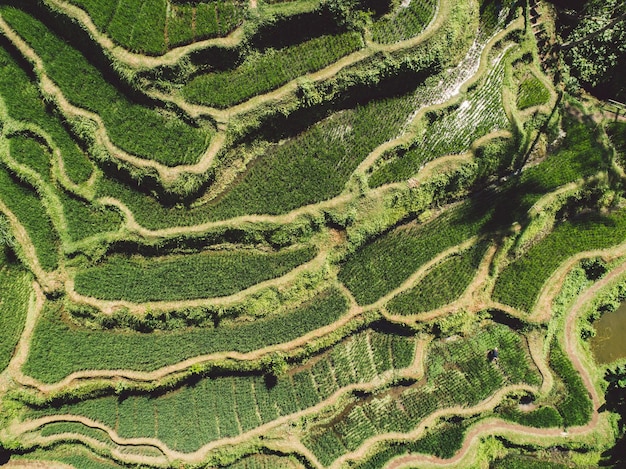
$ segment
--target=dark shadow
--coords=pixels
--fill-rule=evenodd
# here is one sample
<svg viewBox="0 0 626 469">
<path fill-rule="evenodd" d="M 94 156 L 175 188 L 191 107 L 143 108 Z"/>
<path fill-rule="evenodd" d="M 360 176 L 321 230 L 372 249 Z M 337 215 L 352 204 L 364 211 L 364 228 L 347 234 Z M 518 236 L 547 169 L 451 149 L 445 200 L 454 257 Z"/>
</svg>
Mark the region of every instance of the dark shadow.
<svg viewBox="0 0 626 469">
<path fill-rule="evenodd" d="M 509 314 L 504 311 L 496 309 L 490 309 L 489 312 L 493 321 L 500 324 L 504 325 L 516 331 L 521 331 L 527 328 L 528 324 L 522 320 Z"/>
<path fill-rule="evenodd" d="M 322 7 L 313 11 L 287 16 L 279 16 L 271 20 L 266 20 L 250 38 L 249 41 L 254 48 L 262 51 L 267 48 L 281 48 L 300 43 L 323 35 L 336 34 L 343 32 L 338 26 L 330 11 Z"/>
<path fill-rule="evenodd" d="M 368 11 L 372 13 L 374 18 L 375 19 L 384 15 L 390 12 L 392 6 L 392 2 L 388 0 L 362 0 L 360 3 L 360 8 L 363 10 Z"/>
<path fill-rule="evenodd" d="M 334 113 L 364 105 L 376 100 L 386 99 L 401 96 L 413 91 L 430 76 L 439 72 L 441 68 L 438 64 L 426 69 L 418 71 L 412 70 L 408 65 L 397 69 L 379 71 L 377 79 L 369 79 L 367 73 L 359 73 L 371 68 L 361 64 L 357 69 L 338 76 L 334 79 L 320 85 L 320 95 L 334 95 L 335 99 L 312 106 L 304 106 L 291 113 L 286 115 L 277 110 L 262 121 L 258 127 L 241 138 L 237 143 L 253 141 L 259 139 L 276 142 L 288 138 L 294 137 L 320 121 Z M 382 56 L 375 56 L 372 60 L 385 60 Z M 350 85 L 340 84 L 344 82 Z"/>
<path fill-rule="evenodd" d="M 11 455 L 11 453 L 0 445 L 0 466 L 8 463 L 10 459 Z"/>
<path fill-rule="evenodd" d="M 269 373 L 265 373 L 264 376 L 264 383 L 267 389 L 271 389 L 275 387 L 276 386 L 278 382 L 278 378 L 276 375 Z"/>
<path fill-rule="evenodd" d="M 374 331 L 390 335 L 394 335 L 406 337 L 411 337 L 415 335 L 415 332 L 411 328 L 406 325 L 391 322 L 384 319 L 381 319 L 370 324 L 370 328 Z"/>
</svg>

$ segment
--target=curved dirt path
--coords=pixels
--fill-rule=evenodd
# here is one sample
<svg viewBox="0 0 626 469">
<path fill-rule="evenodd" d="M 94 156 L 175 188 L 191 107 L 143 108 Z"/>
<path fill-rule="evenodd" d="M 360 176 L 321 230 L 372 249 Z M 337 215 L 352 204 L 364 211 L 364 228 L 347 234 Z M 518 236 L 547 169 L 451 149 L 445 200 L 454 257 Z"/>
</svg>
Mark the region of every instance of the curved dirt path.
<svg viewBox="0 0 626 469">
<path fill-rule="evenodd" d="M 81 25 L 98 45 L 116 61 L 131 68 L 142 69 L 175 64 L 183 57 L 194 51 L 201 50 L 211 46 L 232 47 L 240 43 L 245 38 L 244 27 L 239 27 L 224 37 L 209 39 L 174 48 L 159 56 L 150 56 L 142 54 L 134 53 L 114 43 L 112 39 L 98 29 L 87 12 L 75 5 L 63 0 L 43 0 L 51 7 L 60 11 Z"/>
<path fill-rule="evenodd" d="M 124 446 L 151 446 L 162 452 L 164 458 L 148 457 L 140 455 L 127 455 L 123 460 L 130 462 L 140 462 L 156 464 L 167 464 L 177 460 L 197 464 L 205 460 L 210 452 L 220 447 L 231 446 L 241 443 L 250 438 L 266 435 L 273 430 L 289 423 L 320 412 L 333 406 L 343 398 L 355 392 L 372 392 L 385 386 L 389 383 L 400 378 L 421 379 L 424 372 L 424 366 L 425 348 L 430 339 L 424 339 L 416 343 L 415 357 L 414 361 L 409 367 L 401 369 L 391 369 L 377 375 L 373 380 L 363 383 L 354 383 L 337 389 L 331 396 L 315 405 L 294 413 L 288 414 L 233 437 L 223 438 L 213 441 L 190 453 L 184 453 L 171 449 L 159 439 L 147 437 L 125 438 L 120 437 L 113 429 L 86 417 L 67 414 L 63 415 L 53 415 L 26 421 L 13 423 L 9 430 L 12 435 L 23 435 L 34 431 L 47 424 L 61 422 L 73 422 L 80 423 L 88 427 L 104 431 L 114 443 Z M 47 437 L 36 437 L 31 440 L 36 443 L 46 440 L 47 442 L 62 441 L 68 434 L 60 434 Z M 74 438 L 87 444 L 97 441 L 80 434 L 71 434 Z"/>
<path fill-rule="evenodd" d="M 390 441 L 414 440 L 423 435 L 428 428 L 433 426 L 440 418 L 451 416 L 467 416 L 486 411 L 491 410 L 497 406 L 505 396 L 517 391 L 528 391 L 533 392 L 537 389 L 526 384 L 518 384 L 506 386 L 502 388 L 475 406 L 469 407 L 456 406 L 438 410 L 422 420 L 419 426 L 407 433 L 397 432 L 391 432 L 378 435 L 369 439 L 355 451 L 347 453 L 337 459 L 328 467 L 334 469 L 351 466 L 350 461 L 357 461 L 364 458 L 372 447 L 383 442 Z"/>
<path fill-rule="evenodd" d="M 489 278 L 489 270 L 498 246 L 492 245 L 488 249 L 483 258 L 474 277 L 463 293 L 455 300 L 439 308 L 424 312 L 404 315 L 385 312 L 384 317 L 393 322 L 408 324 L 426 322 L 431 321 L 445 314 L 462 310 L 472 313 L 477 313 L 482 310 L 486 309 L 486 305 L 484 287 Z M 468 248 L 479 242 L 480 238 L 475 238 L 475 240 Z M 458 245 L 459 252 L 463 250 L 462 245 Z"/>
<path fill-rule="evenodd" d="M 28 233 L 15 214 L 0 199 L 0 211 L 7 219 L 11 227 L 11 231 L 16 240 L 18 245 L 18 253 L 22 254 L 21 258 L 28 268 L 35 276 L 46 291 L 50 292 L 55 291 L 59 291 L 62 286 L 60 275 L 56 272 L 48 272 L 43 269 L 38 258 L 35 247 Z"/>
<path fill-rule="evenodd" d="M 96 139 L 113 157 L 139 168 L 149 168 L 158 172 L 161 183 L 166 186 L 174 181 L 183 173 L 201 174 L 207 171 L 226 140 L 224 132 L 219 130 L 213 137 L 206 151 L 194 165 L 167 166 L 155 161 L 129 154 L 112 143 L 109 137 L 104 123 L 98 114 L 73 105 L 65 97 L 63 92 L 47 75 L 43 61 L 36 53 L 0 16 L 0 30 L 5 36 L 35 68 L 42 91 L 51 97 L 63 114 L 87 119 L 97 124 Z M 301 77 L 274 91 L 254 97 L 247 101 L 223 111 L 205 107 L 190 106 L 162 95 L 154 97 L 174 102 L 191 115 L 209 114 L 219 122 L 225 122 L 232 117 L 257 107 L 261 104 L 281 98 L 293 92 L 297 87 Z M 330 78 L 344 68 L 373 55 L 377 50 L 362 49 L 317 72 L 305 76 L 315 81 Z M 416 46 L 431 37 L 440 27 L 446 18 L 446 14 L 439 14 L 423 32 L 409 40 L 384 47 L 380 50 L 393 51 Z M 444 6 L 450 0 L 439 0 Z M 441 7 L 444 13 L 448 8 Z M 58 0 L 48 0 L 54 2 Z"/>
<path fill-rule="evenodd" d="M 439 466 L 452 466 L 460 462 L 467 455 L 473 442 L 483 435 L 503 434 L 511 431 L 522 436 L 555 437 L 567 438 L 571 435 L 581 435 L 592 432 L 598 424 L 599 420 L 598 410 L 604 401 L 599 394 L 588 371 L 580 357 L 580 352 L 576 330 L 576 326 L 579 315 L 605 286 L 626 272 L 626 262 L 619 267 L 613 270 L 579 296 L 574 307 L 570 309 L 566 317 L 564 335 L 565 351 L 581 378 L 591 398 L 593 411 L 589 423 L 583 426 L 573 427 L 564 431 L 558 428 L 537 429 L 516 424 L 495 420 L 477 424 L 466 436 L 461 449 L 451 459 L 443 459 L 432 456 L 419 454 L 402 456 L 393 460 L 386 468 L 395 469 L 414 466 L 417 464 L 426 463 Z"/>
</svg>

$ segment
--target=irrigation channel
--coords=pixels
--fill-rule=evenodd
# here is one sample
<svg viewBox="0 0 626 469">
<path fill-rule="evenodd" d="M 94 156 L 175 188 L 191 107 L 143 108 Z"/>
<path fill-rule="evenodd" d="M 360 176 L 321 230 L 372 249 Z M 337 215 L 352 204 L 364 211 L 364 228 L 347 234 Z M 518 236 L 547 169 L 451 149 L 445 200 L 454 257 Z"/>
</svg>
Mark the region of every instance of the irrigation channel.
<svg viewBox="0 0 626 469">
<path fill-rule="evenodd" d="M 593 324 L 597 334 L 591 339 L 590 343 L 593 354 L 597 362 L 601 364 L 607 364 L 626 357 L 626 342 L 624 339 L 626 336 L 626 301 L 615 311 L 605 313 Z"/>
</svg>

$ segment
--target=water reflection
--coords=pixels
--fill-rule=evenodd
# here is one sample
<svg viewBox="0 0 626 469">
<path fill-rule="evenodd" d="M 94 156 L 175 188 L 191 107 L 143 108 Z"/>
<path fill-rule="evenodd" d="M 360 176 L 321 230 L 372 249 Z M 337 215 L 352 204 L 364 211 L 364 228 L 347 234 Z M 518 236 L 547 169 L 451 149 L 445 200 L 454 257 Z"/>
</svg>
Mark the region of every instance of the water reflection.
<svg viewBox="0 0 626 469">
<path fill-rule="evenodd" d="M 621 358 L 626 357 L 626 302 L 621 304 L 617 310 L 603 314 L 593 325 L 596 330 L 596 336 L 591 339 L 590 343 L 592 351 L 596 361 L 601 364 L 609 363 Z"/>
</svg>

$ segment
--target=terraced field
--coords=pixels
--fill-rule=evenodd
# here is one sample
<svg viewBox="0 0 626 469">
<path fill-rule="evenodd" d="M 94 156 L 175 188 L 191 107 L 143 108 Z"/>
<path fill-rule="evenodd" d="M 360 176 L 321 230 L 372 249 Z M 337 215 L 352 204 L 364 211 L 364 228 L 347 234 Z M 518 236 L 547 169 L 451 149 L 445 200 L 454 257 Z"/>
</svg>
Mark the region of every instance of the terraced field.
<svg viewBox="0 0 626 469">
<path fill-rule="evenodd" d="M 581 337 L 579 321 L 597 294 L 626 283 L 626 209 L 623 200 L 623 126 L 594 121 L 594 109 L 564 91 L 554 64 L 542 62 L 534 28 L 537 6 L 506 0 L 407 0 L 402 2 L 183 0 L 0 0 L 0 463 L 12 467 L 108 467 L 358 468 L 489 465 L 519 447 L 532 454 L 557 445 L 594 464 L 614 441 L 613 418 L 602 406 L 602 377 Z M 604 266 L 601 276 L 589 271 L 587 258 Z"/>
</svg>

